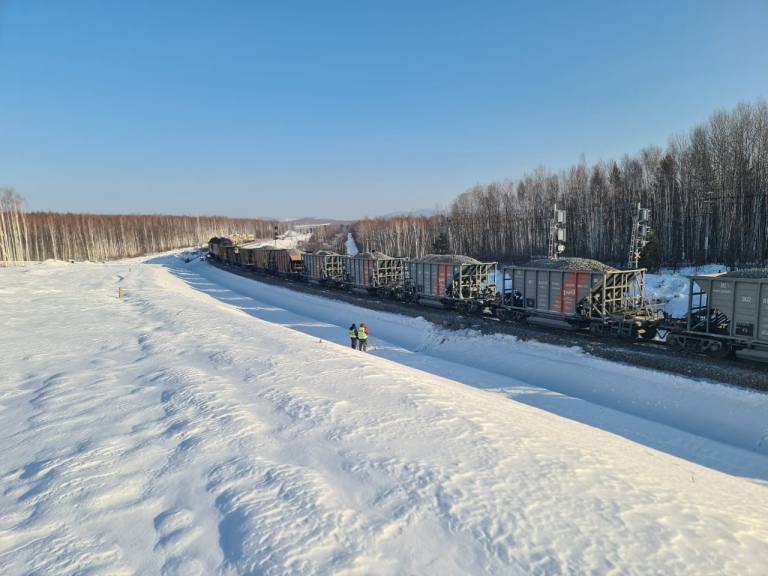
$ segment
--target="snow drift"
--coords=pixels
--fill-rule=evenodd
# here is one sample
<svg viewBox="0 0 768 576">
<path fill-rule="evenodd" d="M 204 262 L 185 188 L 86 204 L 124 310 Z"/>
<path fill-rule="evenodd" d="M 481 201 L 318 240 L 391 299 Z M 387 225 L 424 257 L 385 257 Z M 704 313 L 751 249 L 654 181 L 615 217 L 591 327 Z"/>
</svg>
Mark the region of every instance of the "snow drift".
<svg viewBox="0 0 768 576">
<path fill-rule="evenodd" d="M 768 551 L 768 488 L 763 482 L 737 477 L 677 458 L 606 431 L 509 399 L 505 392 L 484 390 L 341 346 L 296 329 L 335 335 L 337 325 L 303 318 L 224 287 L 204 263 L 151 265 L 124 262 L 0 270 L 0 304 L 5 312 L 0 361 L 0 565 L 4 574 L 548 574 L 569 573 L 760 574 Z M 715 459 L 733 457 L 735 448 L 644 421 L 644 434 L 673 442 L 686 438 Z M 743 462 L 758 476 L 765 456 L 742 449 Z M 592 370 L 591 358 L 575 355 L 570 371 Z M 292 329 L 254 317 L 258 313 L 295 321 Z M 613 419 L 636 427 L 636 417 L 610 410 Z M 456 375 L 467 380 L 487 373 L 469 370 Z M 414 349 L 397 352 L 431 359 Z M 640 374 L 619 369 L 630 382 Z"/>
</svg>

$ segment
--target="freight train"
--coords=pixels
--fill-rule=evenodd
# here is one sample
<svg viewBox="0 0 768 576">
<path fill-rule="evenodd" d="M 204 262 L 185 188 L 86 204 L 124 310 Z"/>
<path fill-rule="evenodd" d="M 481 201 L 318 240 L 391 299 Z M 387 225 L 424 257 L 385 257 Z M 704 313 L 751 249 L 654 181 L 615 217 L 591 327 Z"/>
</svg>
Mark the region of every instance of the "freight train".
<svg viewBox="0 0 768 576">
<path fill-rule="evenodd" d="M 395 258 L 375 251 L 351 256 L 325 251 L 310 252 L 255 245 L 236 245 L 226 238 L 211 238 L 208 257 L 223 264 L 300 281 L 409 302 L 452 309 L 462 314 L 490 315 L 503 320 L 525 322 L 555 327 L 587 330 L 595 334 L 631 339 L 662 341 L 675 350 L 703 353 L 715 358 L 725 358 L 742 349 L 768 351 L 768 270 L 759 269 L 690 277 L 689 306 L 685 317 L 673 318 L 661 311 L 659 305 L 646 296 L 644 268 L 623 270 L 592 260 L 576 258 L 558 258 L 535 260 L 523 266 L 498 264 L 458 255 L 428 255 L 418 259 Z"/>
</svg>

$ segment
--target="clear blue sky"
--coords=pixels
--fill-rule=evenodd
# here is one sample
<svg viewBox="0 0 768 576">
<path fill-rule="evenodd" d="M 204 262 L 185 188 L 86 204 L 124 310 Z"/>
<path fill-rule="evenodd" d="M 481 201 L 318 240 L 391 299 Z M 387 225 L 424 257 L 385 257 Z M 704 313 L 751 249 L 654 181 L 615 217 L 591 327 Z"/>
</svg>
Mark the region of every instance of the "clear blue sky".
<svg viewBox="0 0 768 576">
<path fill-rule="evenodd" d="M 715 110 L 768 95 L 768 1 L 453 2 L 389 1 L 310 2 L 78 1 L 0 0 L 0 186 L 11 186 L 27 198 L 30 209 L 103 212 L 149 212 L 290 217 L 311 215 L 347 218 L 443 205 L 475 183 L 520 176 L 540 165 L 556 169 L 575 163 L 583 153 L 588 161 L 617 157 L 650 144 L 665 145 L 671 135 L 688 130 Z"/>
</svg>

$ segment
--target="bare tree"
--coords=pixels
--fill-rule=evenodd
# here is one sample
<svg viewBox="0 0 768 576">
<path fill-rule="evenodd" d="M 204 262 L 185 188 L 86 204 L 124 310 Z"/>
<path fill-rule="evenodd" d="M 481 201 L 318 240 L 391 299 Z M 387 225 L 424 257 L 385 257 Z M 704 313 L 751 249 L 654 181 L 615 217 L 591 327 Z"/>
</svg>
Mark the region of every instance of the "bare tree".
<svg viewBox="0 0 768 576">
<path fill-rule="evenodd" d="M 599 162 L 589 167 L 584 160 L 558 174 L 540 168 L 516 182 L 507 181 L 475 186 L 455 199 L 447 215 L 431 218 L 397 218 L 365 220 L 353 224 L 355 238 L 362 250 L 372 245 L 391 250 L 394 255 L 417 256 L 429 248 L 437 235 L 448 231 L 451 251 L 486 259 L 523 261 L 546 253 L 547 225 L 552 205 L 556 202 L 568 210 L 569 253 L 616 263 L 624 261 L 631 228 L 632 207 L 639 203 L 652 209 L 652 226 L 661 245 L 661 262 L 672 265 L 709 262 L 746 265 L 768 262 L 768 105 L 762 100 L 754 104 L 741 104 L 731 111 L 719 111 L 689 133 L 672 138 L 665 150 L 651 145 L 633 156 L 625 156 L 619 161 Z"/>
<path fill-rule="evenodd" d="M 0 265 L 10 265 L 27 259 L 27 251 L 28 241 L 23 214 L 24 199 L 11 188 L 1 189 L 0 202 Z"/>
<path fill-rule="evenodd" d="M 24 213 L 22 198 L 11 190 L 4 190 L 0 200 L 0 263 L 6 264 L 20 261 L 53 259 L 98 261 L 149 254 L 177 248 L 204 244 L 212 236 L 237 235 L 261 238 L 271 236 L 275 223 L 271 221 L 233 218 L 150 215 L 109 215 L 45 213 L 41 212 Z"/>
</svg>

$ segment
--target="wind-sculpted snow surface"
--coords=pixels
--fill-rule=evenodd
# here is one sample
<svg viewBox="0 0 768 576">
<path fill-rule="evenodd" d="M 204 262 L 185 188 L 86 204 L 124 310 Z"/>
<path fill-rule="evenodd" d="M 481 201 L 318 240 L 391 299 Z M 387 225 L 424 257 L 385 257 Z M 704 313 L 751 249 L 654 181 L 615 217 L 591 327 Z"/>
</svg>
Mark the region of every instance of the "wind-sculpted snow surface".
<svg viewBox="0 0 768 576">
<path fill-rule="evenodd" d="M 270 315 L 302 330 L 335 333 L 336 325 L 286 311 L 230 290 L 202 274 L 206 264 L 167 260 L 164 267 L 133 263 L 65 265 L 45 264 L 0 272 L 0 303 L 3 313 L 0 372 L 0 574 L 587 574 L 761 574 L 768 554 L 768 488 L 763 481 L 729 475 L 646 447 L 612 433 L 516 401 L 526 384 L 508 380 L 501 392 L 480 389 L 375 356 L 388 353 L 384 346 L 367 355 L 253 316 Z M 677 446 L 685 440 L 696 454 L 708 452 L 713 460 L 743 455 L 743 472 L 762 479 L 765 456 L 649 422 L 598 406 L 603 419 Z M 463 380 L 494 378 L 490 373 L 468 368 L 455 374 Z M 416 347 L 398 353 L 419 356 Z"/>
</svg>

